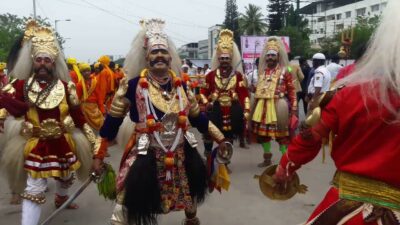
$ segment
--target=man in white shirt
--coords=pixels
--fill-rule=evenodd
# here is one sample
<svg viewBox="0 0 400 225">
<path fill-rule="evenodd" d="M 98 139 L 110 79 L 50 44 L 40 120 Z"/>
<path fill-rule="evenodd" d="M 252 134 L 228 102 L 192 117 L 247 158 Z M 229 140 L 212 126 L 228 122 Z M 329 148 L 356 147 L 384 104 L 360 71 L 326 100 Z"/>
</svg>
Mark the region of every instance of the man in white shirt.
<svg viewBox="0 0 400 225">
<path fill-rule="evenodd" d="M 331 63 L 326 67 L 329 72 L 330 72 L 331 76 L 331 81 L 335 80 L 338 73 L 341 68 L 343 68 L 339 63 L 340 59 L 338 55 L 334 55 L 331 60 Z"/>
<path fill-rule="evenodd" d="M 197 67 L 193 65 L 193 63 L 188 59 L 186 59 L 186 62 L 189 67 L 188 72 L 189 76 L 195 76 L 197 73 Z"/>
<path fill-rule="evenodd" d="M 254 70 L 246 74 L 247 81 L 248 87 L 250 93 L 254 93 L 255 92 L 255 88 L 258 80 L 258 69 L 259 59 L 258 57 L 255 61 L 255 65 Z"/>
<path fill-rule="evenodd" d="M 310 100 L 309 109 L 310 112 L 316 107 L 318 106 L 318 97 L 322 94 L 329 90 L 331 81 L 331 75 L 330 73 L 325 66 L 325 63 L 326 59 L 324 54 L 320 53 L 316 53 L 313 57 L 313 67 L 315 70 L 314 76 L 311 79 L 311 81 L 308 88 L 308 96 Z"/>
<path fill-rule="evenodd" d="M 203 68 L 204 72 L 204 75 L 207 75 L 210 71 L 211 73 L 211 69 L 210 69 L 208 64 L 204 64 Z"/>
</svg>

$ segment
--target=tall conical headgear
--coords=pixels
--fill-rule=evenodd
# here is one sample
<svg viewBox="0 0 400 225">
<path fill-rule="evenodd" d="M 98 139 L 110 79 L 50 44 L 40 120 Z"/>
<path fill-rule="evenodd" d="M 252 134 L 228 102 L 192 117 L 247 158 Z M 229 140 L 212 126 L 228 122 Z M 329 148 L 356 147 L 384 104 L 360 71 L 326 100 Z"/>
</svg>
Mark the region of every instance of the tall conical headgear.
<svg viewBox="0 0 400 225">
<path fill-rule="evenodd" d="M 140 23 L 142 30 L 137 34 L 132 43 L 131 48 L 126 57 L 124 63 L 124 70 L 129 80 L 139 75 L 142 70 L 147 67 L 147 57 L 150 52 L 155 49 L 163 49 L 167 50 L 172 59 L 170 67 L 176 74 L 180 73 L 181 64 L 181 60 L 175 46 L 164 30 L 165 25 L 166 25 L 164 20 L 156 18 L 141 20 Z"/>
<path fill-rule="evenodd" d="M 21 48 L 19 51 L 17 60 L 13 69 L 10 74 L 12 76 L 18 79 L 23 80 L 27 79 L 31 76 L 33 64 L 32 63 L 32 58 L 42 54 L 47 56 L 51 58 L 55 64 L 55 70 L 54 74 L 59 78 L 64 81 L 68 82 L 70 78 L 63 54 L 53 31 L 51 28 L 38 25 L 38 23 L 34 20 L 28 20 L 26 24 L 24 35 Z"/>
<path fill-rule="evenodd" d="M 219 36 L 218 45 L 217 43 L 216 51 L 214 51 L 212 59 L 212 64 L 211 69 L 213 70 L 217 69 L 220 65 L 219 61 L 219 57 L 224 54 L 229 54 L 232 59 L 231 62 L 231 66 L 237 71 L 241 73 L 243 73 L 241 55 L 239 50 L 238 47 L 234 41 L 234 34 L 231 30 L 227 29 L 224 29 L 220 31 Z"/>
<path fill-rule="evenodd" d="M 24 36 L 23 41 L 25 42 L 31 40 L 33 38 L 35 30 L 39 27 L 39 26 L 36 21 L 36 20 L 31 19 L 29 20 L 28 20 L 25 26 Z"/>
<path fill-rule="evenodd" d="M 267 55 L 272 54 L 274 54 L 278 56 L 278 62 L 281 67 L 286 68 L 289 64 L 288 56 L 284 45 L 282 42 L 280 37 L 273 36 L 268 38 L 268 40 L 264 43 L 263 50 L 260 57 L 258 69 L 259 73 L 263 73 L 267 67 L 267 62 L 266 64 L 267 56 Z"/>
<path fill-rule="evenodd" d="M 155 48 L 160 49 L 160 48 L 164 49 L 168 49 L 169 48 L 168 43 L 168 37 L 164 30 L 165 25 L 165 21 L 161 19 L 153 18 L 154 19 L 146 20 L 141 20 L 140 23 L 142 27 L 142 28 L 146 29 L 146 31 L 144 43 L 144 48 L 149 52 L 153 49 Z"/>
<path fill-rule="evenodd" d="M 228 54 L 232 55 L 233 51 L 234 41 L 234 35 L 232 31 L 227 29 L 224 29 L 220 31 L 218 44 L 217 45 L 217 53 L 218 55 L 223 54 Z"/>
<path fill-rule="evenodd" d="M 51 28 L 47 27 L 38 27 L 38 28 L 34 30 L 34 35 L 32 38 L 32 54 L 34 57 L 40 54 L 45 54 L 49 56 L 54 60 L 56 59 L 59 53 L 59 49 L 55 42 L 55 36 Z"/>
<path fill-rule="evenodd" d="M 277 40 L 275 39 L 269 39 L 265 45 L 264 53 L 265 51 L 267 55 L 268 54 L 272 54 L 273 53 L 278 54 L 280 51 L 280 46 Z"/>
</svg>

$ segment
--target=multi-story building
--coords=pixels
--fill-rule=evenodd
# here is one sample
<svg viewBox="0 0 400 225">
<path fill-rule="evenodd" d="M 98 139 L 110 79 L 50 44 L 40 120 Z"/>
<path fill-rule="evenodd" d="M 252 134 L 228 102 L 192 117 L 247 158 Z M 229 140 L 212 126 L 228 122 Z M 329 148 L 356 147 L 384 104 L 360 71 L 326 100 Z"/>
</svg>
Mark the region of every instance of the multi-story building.
<svg viewBox="0 0 400 225">
<path fill-rule="evenodd" d="M 387 4 L 387 0 L 314 0 L 313 2 L 300 9 L 300 13 L 307 17 L 309 22 L 308 26 L 311 31 L 310 39 L 312 46 L 319 46 L 319 42 L 326 37 L 330 37 L 342 31 L 355 25 L 357 21 L 357 17 L 371 17 L 380 15 Z"/>
<path fill-rule="evenodd" d="M 208 59 L 208 43 L 209 43 L 208 39 L 204 39 L 206 40 L 202 40 L 198 42 L 198 59 Z"/>
<path fill-rule="evenodd" d="M 178 49 L 179 56 L 183 59 L 195 59 L 204 60 L 211 59 L 213 55 L 215 49 L 217 45 L 220 30 L 222 29 L 223 25 L 218 25 L 218 24 L 213 26 L 208 29 L 208 39 L 203 40 L 196 42 L 189 43 L 182 46 Z"/>
<path fill-rule="evenodd" d="M 179 48 L 178 51 L 179 56 L 183 59 L 197 59 L 198 57 L 198 44 L 197 42 L 193 42 L 184 45 Z"/>
</svg>

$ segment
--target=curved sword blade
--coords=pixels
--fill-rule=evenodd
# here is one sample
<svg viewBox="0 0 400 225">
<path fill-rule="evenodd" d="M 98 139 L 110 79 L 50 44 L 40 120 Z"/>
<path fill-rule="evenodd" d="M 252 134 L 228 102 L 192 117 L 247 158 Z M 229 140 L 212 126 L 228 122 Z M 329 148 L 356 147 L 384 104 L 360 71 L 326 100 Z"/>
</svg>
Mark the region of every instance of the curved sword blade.
<svg viewBox="0 0 400 225">
<path fill-rule="evenodd" d="M 57 209 L 45 220 L 40 224 L 42 225 L 48 225 L 55 216 L 69 205 L 86 189 L 93 180 L 93 176 L 90 176 L 75 192 L 71 195 L 70 196 L 66 202 L 65 202 Z"/>
</svg>

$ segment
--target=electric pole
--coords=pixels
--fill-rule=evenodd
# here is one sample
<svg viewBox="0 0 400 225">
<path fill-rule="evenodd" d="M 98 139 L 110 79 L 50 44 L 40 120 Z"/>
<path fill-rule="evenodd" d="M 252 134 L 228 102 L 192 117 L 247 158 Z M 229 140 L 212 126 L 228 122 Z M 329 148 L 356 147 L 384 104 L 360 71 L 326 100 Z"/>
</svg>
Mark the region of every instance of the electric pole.
<svg viewBox="0 0 400 225">
<path fill-rule="evenodd" d="M 36 0 L 33 0 L 33 12 L 34 20 L 36 20 Z"/>
</svg>

